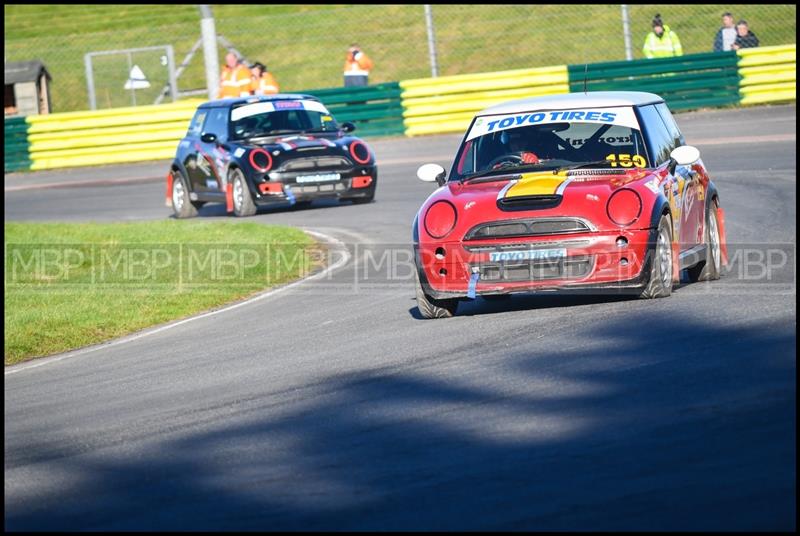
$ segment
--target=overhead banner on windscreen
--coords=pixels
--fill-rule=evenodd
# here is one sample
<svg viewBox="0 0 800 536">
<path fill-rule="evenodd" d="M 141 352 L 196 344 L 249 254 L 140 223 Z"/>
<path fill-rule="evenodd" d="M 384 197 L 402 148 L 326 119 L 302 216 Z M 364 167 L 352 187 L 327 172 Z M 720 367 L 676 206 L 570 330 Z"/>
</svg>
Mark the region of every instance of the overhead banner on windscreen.
<svg viewBox="0 0 800 536">
<path fill-rule="evenodd" d="M 231 114 L 231 120 L 236 121 L 245 117 L 276 111 L 299 109 L 314 111 L 325 114 L 331 113 L 327 109 L 321 102 L 309 100 L 275 100 L 271 101 L 254 103 L 234 108 Z"/>
<path fill-rule="evenodd" d="M 552 123 L 593 123 L 617 125 L 639 130 L 639 126 L 632 107 L 624 107 L 600 108 L 589 108 L 562 110 L 552 110 L 477 117 L 467 137 L 470 140 L 487 134 L 520 127 Z"/>
</svg>

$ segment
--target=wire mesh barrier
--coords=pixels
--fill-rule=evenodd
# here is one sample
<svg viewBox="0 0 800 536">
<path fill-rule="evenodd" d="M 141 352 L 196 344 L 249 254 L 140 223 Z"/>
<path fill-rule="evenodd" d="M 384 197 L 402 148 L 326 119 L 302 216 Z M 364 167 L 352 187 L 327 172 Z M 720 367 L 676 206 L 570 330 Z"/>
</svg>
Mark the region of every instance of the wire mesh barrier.
<svg viewBox="0 0 800 536">
<path fill-rule="evenodd" d="M 229 48 L 235 48 L 248 62 L 261 61 L 275 76 L 283 92 L 294 92 L 309 88 L 343 87 L 343 68 L 348 47 L 355 41 L 375 63 L 368 76 L 371 85 L 401 80 L 466 74 L 644 58 L 643 46 L 653 28 L 652 21 L 658 13 L 665 27 L 679 37 L 683 55 L 712 52 L 724 12 L 732 12 L 734 23 L 744 18 L 761 46 L 785 45 L 796 41 L 796 5 L 431 5 L 400 5 L 365 5 L 335 6 L 321 5 L 213 5 L 220 59 Z M 200 38 L 200 13 L 195 5 L 4 5 L 5 61 L 42 60 L 52 76 L 53 112 L 87 109 L 90 98 L 84 58 L 87 54 L 106 51 L 172 45 L 178 96 L 205 93 L 206 81 Z M 162 93 L 167 69 L 159 52 L 137 64 L 151 86 L 127 89 L 133 68 L 123 56 L 96 65 L 97 108 L 136 106 L 172 101 Z"/>
<path fill-rule="evenodd" d="M 152 104 L 154 100 L 165 93 L 172 95 L 172 100 L 176 100 L 174 54 L 172 46 L 145 47 L 89 53 L 84 57 L 88 91 L 89 109 L 98 109 L 97 100 L 104 102 L 102 108 L 111 108 Z"/>
</svg>

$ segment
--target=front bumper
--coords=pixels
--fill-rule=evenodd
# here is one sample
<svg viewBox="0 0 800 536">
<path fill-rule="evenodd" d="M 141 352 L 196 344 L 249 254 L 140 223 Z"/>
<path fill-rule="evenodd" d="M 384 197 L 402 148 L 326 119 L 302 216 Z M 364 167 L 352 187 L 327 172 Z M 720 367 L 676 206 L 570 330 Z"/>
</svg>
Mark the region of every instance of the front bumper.
<svg viewBox="0 0 800 536">
<path fill-rule="evenodd" d="M 342 173 L 338 171 L 330 172 L 323 170 L 316 171 L 315 174 L 340 173 L 341 179 L 334 181 L 310 182 L 298 183 L 294 177 L 271 181 L 256 182 L 253 197 L 256 204 L 261 206 L 269 204 L 302 201 L 324 198 L 364 198 L 374 196 L 377 183 L 377 166 L 357 168 L 351 173 Z"/>
<path fill-rule="evenodd" d="M 653 232 L 649 229 L 631 230 L 541 237 L 515 240 L 491 240 L 435 243 L 415 245 L 417 267 L 425 293 L 436 299 L 470 297 L 474 295 L 490 295 L 540 291 L 570 293 L 636 293 L 646 286 L 649 272 L 649 254 L 652 249 Z M 554 250 L 566 250 L 566 255 L 557 259 L 504 259 L 498 252 Z M 621 248 L 616 242 L 623 237 L 628 244 Z"/>
</svg>

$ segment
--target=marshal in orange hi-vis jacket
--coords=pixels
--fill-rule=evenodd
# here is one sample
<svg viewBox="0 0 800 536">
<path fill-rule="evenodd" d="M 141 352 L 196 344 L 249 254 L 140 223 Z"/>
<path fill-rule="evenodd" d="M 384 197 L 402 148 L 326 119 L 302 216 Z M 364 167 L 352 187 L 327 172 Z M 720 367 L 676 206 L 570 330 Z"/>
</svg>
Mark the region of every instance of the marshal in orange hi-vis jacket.
<svg viewBox="0 0 800 536">
<path fill-rule="evenodd" d="M 267 95 L 279 93 L 279 87 L 277 81 L 272 73 L 268 71 L 266 66 L 260 62 L 256 62 L 250 67 L 252 76 L 251 90 L 254 95 Z"/>
<path fill-rule="evenodd" d="M 229 52 L 226 56 L 226 65 L 223 69 L 221 76 L 218 98 L 237 98 L 243 96 L 247 96 L 251 94 L 252 79 L 250 70 L 242 64 L 236 55 Z"/>
<path fill-rule="evenodd" d="M 349 47 L 344 67 L 344 86 L 364 86 L 368 84 L 369 71 L 373 68 L 373 62 L 360 48 L 357 44 L 353 44 Z"/>
</svg>

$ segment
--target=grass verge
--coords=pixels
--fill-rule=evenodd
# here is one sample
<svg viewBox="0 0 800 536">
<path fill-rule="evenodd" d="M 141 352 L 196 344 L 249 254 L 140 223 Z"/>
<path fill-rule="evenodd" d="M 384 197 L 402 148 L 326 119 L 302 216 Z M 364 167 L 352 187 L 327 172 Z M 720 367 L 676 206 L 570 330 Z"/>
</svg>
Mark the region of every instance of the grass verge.
<svg viewBox="0 0 800 536">
<path fill-rule="evenodd" d="M 101 342 L 151 326 L 191 315 L 302 277 L 323 265 L 323 249 L 306 234 L 296 229 L 252 223 L 230 223 L 168 220 L 162 221 L 110 224 L 6 223 L 4 245 L 5 365 L 12 364 Z"/>
</svg>

